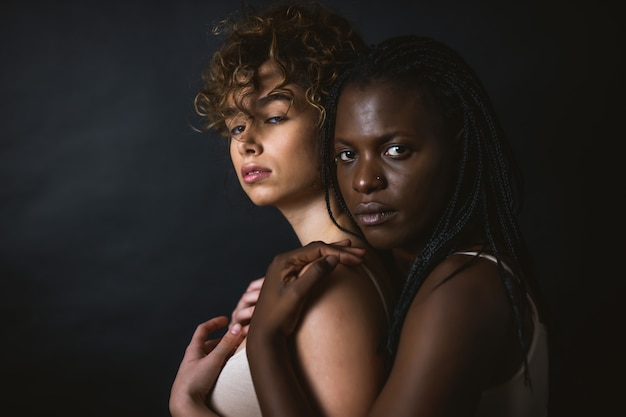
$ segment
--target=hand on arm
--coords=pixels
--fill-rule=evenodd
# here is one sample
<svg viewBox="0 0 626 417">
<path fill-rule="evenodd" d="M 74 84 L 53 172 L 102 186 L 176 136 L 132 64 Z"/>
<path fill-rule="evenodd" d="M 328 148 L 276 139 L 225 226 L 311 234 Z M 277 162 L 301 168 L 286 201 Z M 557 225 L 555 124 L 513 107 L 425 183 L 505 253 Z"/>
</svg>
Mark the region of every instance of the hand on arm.
<svg viewBox="0 0 626 417">
<path fill-rule="evenodd" d="M 509 307 L 496 269 L 485 263 L 479 263 L 448 279 L 450 275 L 445 265 L 431 274 L 414 300 L 405 320 L 398 350 L 391 373 L 382 390 L 365 411 L 352 415 L 365 416 L 417 416 L 438 415 L 456 417 L 473 415 L 480 399 L 481 391 L 488 387 L 511 325 Z M 274 417 L 327 415 L 316 408 L 319 404 L 303 384 L 292 360 L 288 336 L 299 322 L 299 314 L 313 287 L 334 270 L 334 260 L 329 264 L 318 258 L 316 267 L 308 269 L 299 275 L 296 267 L 302 259 L 312 259 L 310 249 L 306 249 L 277 258 L 269 269 L 250 330 L 248 342 L 248 355 L 255 387 L 264 414 Z M 353 341 L 354 335 L 338 333 L 337 342 Z M 331 385 L 338 374 L 324 382 Z M 265 317 L 271 322 L 266 326 Z"/>
<path fill-rule="evenodd" d="M 241 342 L 243 338 L 240 324 L 232 326 L 222 338 L 207 340 L 210 334 L 226 326 L 228 322 L 227 318 L 222 316 L 207 321 L 199 325 L 193 335 L 191 341 L 186 350 L 171 389 L 169 404 L 170 411 L 173 417 L 206 417 L 218 416 L 205 406 L 205 399 L 213 387 L 224 364 Z"/>
<path fill-rule="evenodd" d="M 247 350 L 253 379 L 263 414 L 274 416 L 298 416 L 359 415 L 370 406 L 382 381 L 382 357 L 375 351 L 380 342 L 380 323 L 387 324 L 378 294 L 373 285 L 369 287 L 363 279 L 362 270 L 343 267 L 335 271 L 337 262 L 349 265 L 360 263 L 362 251 L 358 254 L 347 252 L 326 252 L 337 247 L 315 244 L 277 257 L 269 267 L 248 335 Z M 293 349 L 294 338 L 289 338 L 297 326 L 297 358 Z M 302 324 L 300 316 L 306 301 L 313 301 L 306 308 L 306 316 Z M 332 273 L 331 281 L 322 280 Z M 323 292 L 314 290 L 323 286 Z M 348 402 L 344 393 L 352 399 Z"/>
<path fill-rule="evenodd" d="M 349 247 L 349 241 L 343 241 L 331 245 L 320 242 L 313 242 L 301 248 L 276 256 L 268 268 L 264 284 L 256 306 L 253 321 L 256 327 L 254 338 L 281 337 L 285 338 L 292 334 L 299 320 L 302 309 L 315 285 L 330 274 L 337 264 L 354 265 L 361 263 L 365 253 L 364 249 Z"/>
</svg>

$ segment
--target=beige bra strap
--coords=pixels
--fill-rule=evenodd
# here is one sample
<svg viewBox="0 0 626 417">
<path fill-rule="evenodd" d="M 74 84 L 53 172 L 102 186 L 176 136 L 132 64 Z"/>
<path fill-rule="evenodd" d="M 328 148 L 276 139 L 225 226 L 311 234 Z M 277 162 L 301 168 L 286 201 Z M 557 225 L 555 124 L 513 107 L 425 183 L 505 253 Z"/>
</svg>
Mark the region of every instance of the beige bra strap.
<svg viewBox="0 0 626 417">
<path fill-rule="evenodd" d="M 390 322 L 390 315 L 385 297 L 383 292 L 376 278 L 369 268 L 367 268 L 365 264 L 361 264 L 362 269 L 364 270 L 374 285 L 377 291 L 378 292 L 385 311 L 388 323 Z"/>
</svg>

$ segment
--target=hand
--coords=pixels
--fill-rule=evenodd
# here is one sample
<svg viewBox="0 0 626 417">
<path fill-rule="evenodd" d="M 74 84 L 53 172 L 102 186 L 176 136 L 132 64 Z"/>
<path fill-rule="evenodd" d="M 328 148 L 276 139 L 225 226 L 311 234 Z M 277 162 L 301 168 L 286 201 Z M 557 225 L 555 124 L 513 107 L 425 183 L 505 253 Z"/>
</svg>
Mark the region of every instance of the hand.
<svg viewBox="0 0 626 417">
<path fill-rule="evenodd" d="M 268 268 L 263 286 L 261 290 L 255 309 L 249 336 L 248 343 L 255 343 L 256 338 L 263 339 L 268 336 L 272 337 L 276 336 L 283 337 L 289 336 L 294 330 L 299 320 L 302 308 L 315 284 L 332 272 L 337 264 L 355 265 L 361 263 L 365 253 L 364 249 L 350 247 L 350 241 L 346 240 L 331 245 L 320 242 L 313 242 L 301 248 L 276 256 Z M 258 343 L 265 343 L 261 339 Z"/>
<path fill-rule="evenodd" d="M 205 398 L 213 388 L 218 376 L 227 360 L 234 352 L 243 338 L 240 324 L 233 325 L 222 338 L 207 340 L 210 334 L 226 326 L 228 322 L 227 317 L 221 316 L 207 321 L 199 325 L 193 335 L 191 341 L 186 350 L 171 389 L 169 407 L 173 417 L 184 416 L 206 416 L 215 415 L 205 406 Z"/>
<path fill-rule="evenodd" d="M 260 278 L 251 282 L 242 296 L 232 313 L 230 327 L 237 323 L 239 323 L 242 327 L 243 336 L 246 336 L 248 331 L 250 321 L 254 312 L 255 306 L 259 297 L 260 290 L 264 282 L 264 278 Z"/>
</svg>

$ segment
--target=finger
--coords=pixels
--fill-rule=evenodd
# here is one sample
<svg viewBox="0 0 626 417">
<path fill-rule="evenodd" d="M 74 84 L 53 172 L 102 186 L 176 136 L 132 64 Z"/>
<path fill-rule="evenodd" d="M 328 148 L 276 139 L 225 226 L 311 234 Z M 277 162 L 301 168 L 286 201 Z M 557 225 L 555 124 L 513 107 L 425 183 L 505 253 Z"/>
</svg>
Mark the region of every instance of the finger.
<svg viewBox="0 0 626 417">
<path fill-rule="evenodd" d="M 254 312 L 255 306 L 255 305 L 251 306 L 243 309 L 241 309 L 233 313 L 233 319 L 231 325 L 231 327 L 236 323 L 244 324 L 250 321 L 251 318 Z"/>
<path fill-rule="evenodd" d="M 243 339 L 242 327 L 241 324 L 236 323 L 226 332 L 219 342 L 214 348 L 209 355 L 219 363 L 223 363 L 232 354 Z"/>
<path fill-rule="evenodd" d="M 351 241 L 350 239 L 344 239 L 344 240 L 333 242 L 330 244 L 332 245 L 348 247 L 350 247 L 352 242 Z"/>
<path fill-rule="evenodd" d="M 259 278 L 255 280 L 251 281 L 247 289 L 247 291 L 252 291 L 259 290 L 262 286 L 264 280 L 264 276 L 263 278 Z"/>
<path fill-rule="evenodd" d="M 298 261 L 305 264 L 326 256 L 334 256 L 338 258 L 338 262 L 348 265 L 353 265 L 362 263 L 366 250 L 361 248 L 345 247 L 339 247 L 322 243 L 315 245 L 312 252 L 307 251 L 299 254 Z"/>
<path fill-rule="evenodd" d="M 192 341 L 197 343 L 202 344 L 206 341 L 210 334 L 224 327 L 228 324 L 228 319 L 224 316 L 220 316 L 211 319 L 198 325 L 192 337 Z"/>
<path fill-rule="evenodd" d="M 302 271 L 297 280 L 292 281 L 288 284 L 289 290 L 295 293 L 296 297 L 300 299 L 304 299 L 315 285 L 325 277 L 329 276 L 339 262 L 339 258 L 333 255 L 329 255 L 309 264 L 306 269 Z"/>
<path fill-rule="evenodd" d="M 297 273 L 304 265 L 317 260 L 326 256 L 332 255 L 338 257 L 340 263 L 344 263 L 349 265 L 361 263 L 366 252 L 365 249 L 342 246 L 335 246 L 318 241 L 310 243 L 305 246 L 295 250 L 279 255 L 275 258 L 278 262 L 278 264 L 282 264 L 289 273 Z"/>
<path fill-rule="evenodd" d="M 231 320 L 236 321 L 235 317 L 243 310 L 255 305 L 259 299 L 260 290 L 255 290 L 257 291 L 243 294 L 238 303 L 233 311 L 231 315 Z"/>
<path fill-rule="evenodd" d="M 248 306 L 252 305 L 256 303 L 258 299 L 260 291 L 260 289 L 255 289 L 257 290 L 247 292 L 242 296 L 241 301 L 242 306 Z"/>
<path fill-rule="evenodd" d="M 204 347 L 205 355 L 208 355 L 215 347 L 218 343 L 219 343 L 220 339 L 209 339 L 211 340 L 207 340 L 204 344 Z"/>
<path fill-rule="evenodd" d="M 198 325 L 192 336 L 191 340 L 185 351 L 185 357 L 188 359 L 196 359 L 204 357 L 208 351 L 206 345 L 209 335 L 219 329 L 224 327 L 228 322 L 226 317 L 220 316 L 207 321 Z"/>
<path fill-rule="evenodd" d="M 258 300 L 258 295 L 263 284 L 265 278 L 259 278 L 259 279 L 252 281 L 248 286 L 246 290 L 242 295 L 236 306 L 235 310 L 241 309 L 253 304 Z"/>
</svg>

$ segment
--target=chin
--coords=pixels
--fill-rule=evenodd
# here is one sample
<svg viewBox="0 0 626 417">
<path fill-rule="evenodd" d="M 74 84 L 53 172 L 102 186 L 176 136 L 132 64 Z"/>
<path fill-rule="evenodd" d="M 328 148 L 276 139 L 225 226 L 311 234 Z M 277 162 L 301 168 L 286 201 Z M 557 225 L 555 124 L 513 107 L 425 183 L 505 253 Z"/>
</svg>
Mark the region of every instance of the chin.
<svg viewBox="0 0 626 417">
<path fill-rule="evenodd" d="M 252 203 L 256 206 L 262 207 L 275 205 L 277 199 L 273 198 L 268 198 L 268 196 L 264 196 L 254 195 L 247 194 Z"/>
<path fill-rule="evenodd" d="M 387 236 L 383 236 L 382 234 L 364 234 L 366 241 L 373 247 L 380 250 L 390 250 L 396 248 L 395 242 L 390 240 Z"/>
</svg>

